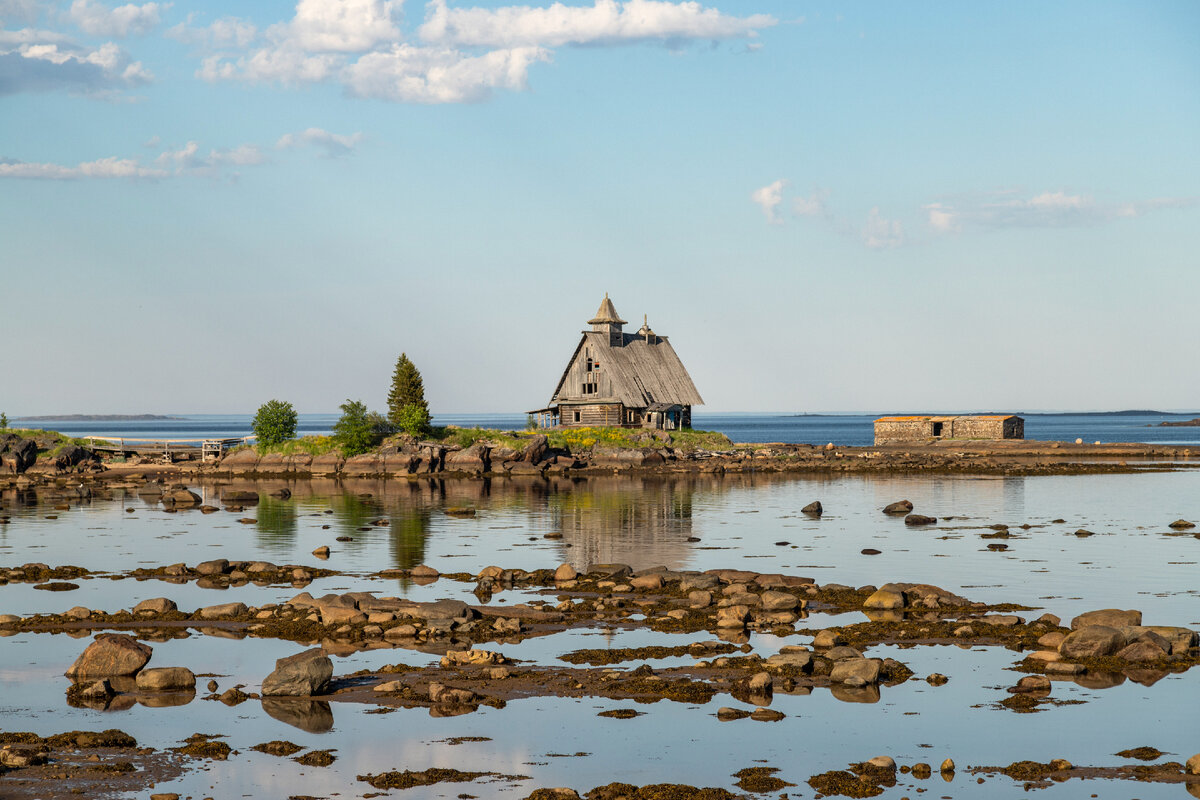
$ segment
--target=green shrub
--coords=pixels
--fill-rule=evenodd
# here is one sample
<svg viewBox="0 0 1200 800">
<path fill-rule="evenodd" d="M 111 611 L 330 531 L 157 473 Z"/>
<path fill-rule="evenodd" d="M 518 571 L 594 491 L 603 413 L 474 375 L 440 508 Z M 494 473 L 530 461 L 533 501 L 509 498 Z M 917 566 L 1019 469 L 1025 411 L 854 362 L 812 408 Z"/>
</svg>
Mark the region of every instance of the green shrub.
<svg viewBox="0 0 1200 800">
<path fill-rule="evenodd" d="M 260 446 L 270 446 L 277 445 L 294 437 L 297 425 L 297 416 L 296 412 L 290 403 L 272 399 L 260 407 L 253 418 L 251 426 Z"/>
<path fill-rule="evenodd" d="M 426 436 L 431 432 L 431 418 L 427 408 L 421 405 L 410 404 L 403 407 L 400 411 L 397 426 L 401 431 L 418 438 Z"/>
<path fill-rule="evenodd" d="M 348 400 L 340 406 L 342 415 L 332 427 L 334 438 L 346 457 L 364 453 L 370 450 L 376 442 L 376 436 L 365 405 L 361 402 Z"/>
<path fill-rule="evenodd" d="M 0 412 L 0 430 L 4 430 L 8 428 L 8 418 L 4 412 Z"/>
</svg>

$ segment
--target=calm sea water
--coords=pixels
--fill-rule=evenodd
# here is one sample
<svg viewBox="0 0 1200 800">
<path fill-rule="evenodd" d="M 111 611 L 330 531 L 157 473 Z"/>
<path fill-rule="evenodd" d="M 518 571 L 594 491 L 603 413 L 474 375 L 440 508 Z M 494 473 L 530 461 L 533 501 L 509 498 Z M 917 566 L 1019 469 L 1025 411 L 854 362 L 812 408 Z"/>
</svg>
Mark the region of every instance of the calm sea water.
<svg viewBox="0 0 1200 800">
<path fill-rule="evenodd" d="M 823 444 L 829 442 L 844 446 L 870 446 L 873 442 L 873 421 L 878 415 L 796 415 L 761 413 L 708 413 L 697 411 L 693 419 L 695 428 L 723 432 L 736 442 L 782 442 Z M 1081 438 L 1088 442 L 1138 442 L 1168 444 L 1200 444 L 1200 427 L 1158 427 L 1162 421 L 1182 421 L 1198 417 L 1200 413 L 1111 415 L 1091 414 L 1030 414 L 1025 416 L 1027 440 L 1070 441 Z M 32 425 L 74 435 L 103 434 L 128 438 L 176 438 L 235 437 L 249 435 L 251 414 L 235 415 L 180 415 L 182 419 L 111 422 L 47 421 Z M 525 415 L 517 414 L 440 414 L 435 416 L 434 424 L 518 430 L 526 425 Z M 298 429 L 300 435 L 328 434 L 337 418 L 336 414 L 300 414 Z"/>
<path fill-rule="evenodd" d="M 111 570 L 222 558 L 325 565 L 346 572 L 310 585 L 312 594 L 364 590 L 423 599 L 458 598 L 474 603 L 470 585 L 443 580 L 423 587 L 368 576 L 381 568 L 428 563 L 444 571 L 476 572 L 485 565 L 530 568 L 613 561 L 687 569 L 730 567 L 808 575 L 823 583 L 931 582 L 981 601 L 1024 601 L 1064 617 L 1099 607 L 1141 608 L 1147 624 L 1200 626 L 1200 592 L 1194 587 L 1200 540 L 1166 527 L 1179 516 L 1200 521 L 1200 470 L 1088 476 L 992 477 L 900 475 L 813 477 L 750 475 L 475 481 L 237 481 L 235 487 L 258 489 L 261 503 L 236 512 L 167 512 L 131 492 L 53 510 L 26 492 L 0 495 L 9 524 L 0 526 L 0 566 L 37 561 Z M 1082 703 L 1018 715 L 995 707 L 1019 676 L 1009 670 L 1021 656 L 999 647 L 872 647 L 869 656 L 898 658 L 920 676 L 939 671 L 951 680 L 937 689 L 917 679 L 883 689 L 873 702 L 849 701 L 826 689 L 775 696 L 770 705 L 787 716 L 780 723 L 718 722 L 717 707 L 742 704 L 725 694 L 704 705 L 538 697 L 458 717 L 436 718 L 421 708 L 374 716 L 366 704 L 311 702 L 287 714 L 254 701 L 233 708 L 198 698 L 176 708 L 141 705 L 105 712 L 67 706 L 63 672 L 90 640 L 58 634 L 19 634 L 0 639 L 0 729 L 43 732 L 118 727 L 155 748 L 171 747 L 194 732 L 221 733 L 239 753 L 154 788 L 194 797 L 362 797 L 371 790 L 355 776 L 384 770 L 441 767 L 531 775 L 531 782 L 440 785 L 403 791 L 406 800 L 462 796 L 521 798 L 538 786 L 571 786 L 582 791 L 619 779 L 635 783 L 678 782 L 731 788 L 736 770 L 766 763 L 798 786 L 791 796 L 809 797 L 808 776 L 881 754 L 905 764 L 953 757 L 960 769 L 952 784 L 906 778 L 886 796 L 1027 797 L 1020 783 L 997 777 L 979 786 L 967 766 L 1062 757 L 1082 766 L 1126 763 L 1116 751 L 1152 745 L 1183 761 L 1196 750 L 1194 709 L 1200 701 L 1200 668 L 1143 686 L 1119 675 L 1111 681 L 1055 681 L 1053 697 Z M 0 587 L 0 613 L 58 612 L 75 605 L 113 610 L 164 594 L 186 609 L 238 600 L 254 605 L 285 600 L 297 589 L 249 585 L 221 590 L 151 581 L 90 579 L 71 592 L 47 593 L 22 583 Z M 291 642 L 215 639 L 195 630 L 186 638 L 153 642 L 153 666 L 183 665 L 254 692 L 278 659 L 303 649 Z M 598 621 L 595 627 L 489 646 L 528 664 L 555 664 L 572 649 L 691 643 L 713 637 L 625 631 Z M 1045 790 L 1048 797 L 1186 798 L 1182 785 L 1073 782 Z M 390 648 L 334 654 L 336 675 L 389 664 L 430 665 L 437 653 Z M 330 768 L 307 768 L 248 749 L 273 738 L 338 753 Z M 917 531 L 879 512 L 883 504 L 905 497 L 940 523 Z M 808 638 L 753 634 L 750 645 L 764 656 Z M 994 522 L 1014 526 L 1005 552 L 991 552 L 982 536 Z M 865 619 L 852 613 L 833 617 L 817 613 L 797 624 L 801 632 Z M 598 711 L 632 707 L 646 714 L 630 721 L 599 718 Z M 811 520 L 797 510 L 815 498 L 824 502 L 825 517 Z M 524 592 L 502 592 L 492 602 L 515 603 L 530 599 Z M 474 519 L 449 516 L 446 507 L 476 506 Z M 316 562 L 309 551 L 326 543 L 334 549 L 328 561 Z M 220 492 L 213 484 L 192 487 L 210 501 Z M 284 484 L 294 492 L 286 501 L 268 495 Z M 690 659 L 654 660 L 653 667 L 685 665 Z M 487 737 L 456 746 L 449 737 Z"/>
</svg>

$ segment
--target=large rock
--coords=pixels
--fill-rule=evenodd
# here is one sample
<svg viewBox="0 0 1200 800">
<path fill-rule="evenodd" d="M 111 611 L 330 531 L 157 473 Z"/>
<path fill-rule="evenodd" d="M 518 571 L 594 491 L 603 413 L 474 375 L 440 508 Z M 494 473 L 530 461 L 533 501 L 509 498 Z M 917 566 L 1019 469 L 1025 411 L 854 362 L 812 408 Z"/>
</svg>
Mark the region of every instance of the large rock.
<svg viewBox="0 0 1200 800">
<path fill-rule="evenodd" d="M 200 608 L 196 612 L 196 616 L 202 619 L 216 619 L 224 617 L 236 617 L 241 616 L 247 613 L 248 609 L 246 605 L 240 602 L 233 602 Z"/>
<path fill-rule="evenodd" d="M 332 662 L 321 648 L 315 648 L 295 655 L 277 660 L 275 670 L 262 682 L 262 695 L 267 696 L 306 696 L 317 695 L 327 688 L 333 673 Z"/>
<path fill-rule="evenodd" d="M 868 597 L 864 604 L 864 608 L 872 609 L 887 610 L 902 609 L 905 605 L 905 597 L 902 591 L 890 589 L 885 587 L 878 590 Z"/>
<path fill-rule="evenodd" d="M 860 658 L 849 658 L 835 663 L 830 675 L 831 683 L 844 683 L 856 678 L 868 684 L 872 684 L 878 681 L 880 670 L 880 663 L 878 659 Z"/>
<path fill-rule="evenodd" d="M 594 465 L 601 467 L 609 467 L 615 469 L 643 467 L 662 464 L 665 460 L 662 454 L 656 450 L 648 448 L 613 448 L 595 447 L 592 453 L 592 461 Z"/>
<path fill-rule="evenodd" d="M 197 506 L 202 504 L 202 498 L 197 494 L 185 488 L 175 488 L 163 494 L 161 500 L 164 506 L 177 506 L 184 507 Z"/>
<path fill-rule="evenodd" d="M 537 463 L 543 460 L 546 454 L 548 447 L 548 440 L 546 436 L 542 434 L 537 434 L 530 439 L 521 452 L 518 460 L 522 462 Z"/>
<path fill-rule="evenodd" d="M 914 508 L 913 504 L 907 500 L 901 500 L 888 505 L 883 509 L 883 513 L 891 515 L 905 515 L 911 513 Z"/>
<path fill-rule="evenodd" d="M 224 489 L 220 494 L 220 499 L 223 503 L 239 505 L 243 506 L 258 503 L 260 499 L 259 493 L 255 491 L 246 490 Z"/>
<path fill-rule="evenodd" d="M 563 563 L 555 570 L 554 577 L 555 581 L 570 581 L 577 579 L 578 573 L 570 563 Z"/>
<path fill-rule="evenodd" d="M 95 457 L 92 452 L 76 445 L 68 445 L 61 448 L 56 454 L 54 460 L 57 467 L 61 469 L 71 468 L 83 462 L 93 460 Z"/>
<path fill-rule="evenodd" d="M 160 614 L 172 612 L 177 610 L 177 606 L 175 602 L 167 598 L 152 598 L 139 602 L 133 609 L 133 614 Z"/>
<path fill-rule="evenodd" d="M 84 651 L 65 674 L 72 679 L 79 679 L 91 677 L 132 676 L 138 673 L 149 660 L 152 654 L 152 648 L 131 636 L 122 634 L 99 634 Z"/>
<path fill-rule="evenodd" d="M 490 467 L 489 449 L 487 445 L 476 443 L 465 449 L 448 453 L 445 458 L 445 467 L 446 471 L 478 474 L 489 471 Z"/>
<path fill-rule="evenodd" d="M 136 675 L 136 685 L 138 689 L 145 691 L 183 691 L 194 690 L 196 681 L 194 673 L 190 669 L 183 667 L 144 668 Z"/>
<path fill-rule="evenodd" d="M 1059 646 L 1059 653 L 1066 658 L 1095 658 L 1113 655 L 1125 646 L 1126 640 L 1122 632 L 1114 628 L 1101 625 L 1092 625 L 1074 631 L 1066 637 Z"/>
<path fill-rule="evenodd" d="M 23 473 L 33 466 L 37 457 L 37 445 L 33 440 L 20 438 L 14 434 L 5 434 L 0 439 L 0 472 L 6 472 L 12 474 L 19 474 Z"/>
<path fill-rule="evenodd" d="M 789 593 L 768 590 L 761 593 L 761 602 L 764 610 L 771 611 L 789 611 L 795 609 L 800 603 L 799 598 Z"/>
<path fill-rule="evenodd" d="M 1121 628 L 1131 626 L 1140 626 L 1142 621 L 1142 612 L 1135 610 L 1104 609 L 1084 613 L 1072 619 L 1070 626 L 1072 630 L 1078 630 L 1092 626 L 1103 626 L 1111 628 Z"/>
</svg>

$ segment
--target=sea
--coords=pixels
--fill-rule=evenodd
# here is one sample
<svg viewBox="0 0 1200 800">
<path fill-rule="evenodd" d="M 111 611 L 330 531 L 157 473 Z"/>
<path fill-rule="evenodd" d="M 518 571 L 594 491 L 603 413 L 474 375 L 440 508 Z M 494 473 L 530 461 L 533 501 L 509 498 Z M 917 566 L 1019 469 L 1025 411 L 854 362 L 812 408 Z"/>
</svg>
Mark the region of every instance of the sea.
<svg viewBox="0 0 1200 800">
<path fill-rule="evenodd" d="M 1119 412 L 1025 413 L 1025 439 L 1042 441 L 1131 442 L 1176 445 L 1200 444 L 1200 427 L 1161 427 L 1161 423 L 1184 421 L 1200 417 L 1200 412 L 1123 411 Z M 724 432 L 732 441 L 748 443 L 775 442 L 869 446 L 873 443 L 873 420 L 882 414 L 710 413 L 695 411 L 692 419 L 695 429 Z M 14 427 L 44 428 L 75 436 L 87 436 L 159 439 L 230 438 L 250 435 L 252 414 L 219 415 L 173 414 L 170 419 L 116 421 L 40 420 L 26 424 L 15 418 L 11 423 Z M 526 415 L 515 413 L 434 414 L 434 424 L 516 430 L 526 428 Z M 336 414 L 299 414 L 297 435 L 328 435 L 337 418 Z"/>
</svg>

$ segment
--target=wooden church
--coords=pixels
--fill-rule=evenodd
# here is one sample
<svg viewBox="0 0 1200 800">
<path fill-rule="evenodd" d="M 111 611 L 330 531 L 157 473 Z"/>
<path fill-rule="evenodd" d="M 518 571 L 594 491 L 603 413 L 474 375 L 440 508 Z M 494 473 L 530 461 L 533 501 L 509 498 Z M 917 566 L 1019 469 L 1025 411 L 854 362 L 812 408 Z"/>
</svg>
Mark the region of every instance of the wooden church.
<svg viewBox="0 0 1200 800">
<path fill-rule="evenodd" d="M 529 412 L 541 427 L 621 426 L 668 430 L 691 427 L 691 407 L 704 403 L 688 373 L 666 337 L 655 334 L 645 321 L 638 333 L 624 333 L 622 320 L 606 294 L 595 316 L 587 322 L 592 328 L 585 331 L 556 388 L 548 407 Z"/>
</svg>

